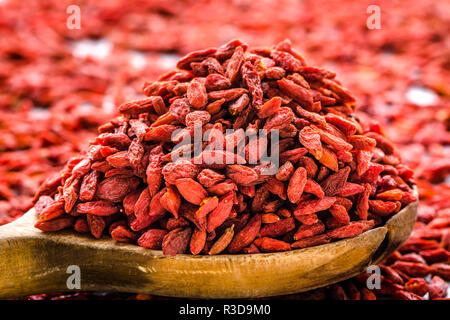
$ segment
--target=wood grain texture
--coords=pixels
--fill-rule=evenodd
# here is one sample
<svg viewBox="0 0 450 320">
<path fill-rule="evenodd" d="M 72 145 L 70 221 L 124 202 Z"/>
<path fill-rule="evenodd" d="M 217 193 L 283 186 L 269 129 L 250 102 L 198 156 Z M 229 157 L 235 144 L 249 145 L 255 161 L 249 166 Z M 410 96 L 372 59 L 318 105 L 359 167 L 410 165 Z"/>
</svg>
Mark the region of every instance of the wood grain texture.
<svg viewBox="0 0 450 320">
<path fill-rule="evenodd" d="M 17 220 L 0 228 L 0 298 L 9 298 L 48 292 L 68 291 L 66 281 L 69 276 L 66 272 L 68 265 L 78 265 L 81 270 L 81 290 L 90 290 L 136 292 L 175 297 L 206 298 L 240 298 L 274 296 L 300 292 L 342 281 L 360 273 L 369 265 L 379 261 L 395 249 L 408 238 L 414 224 L 417 208 L 417 202 L 405 208 L 388 221 L 385 226 L 370 230 L 356 237 L 339 241 L 324 245 L 287 252 L 247 255 L 194 256 L 190 255 L 164 256 L 161 251 L 145 249 L 136 245 L 118 243 L 107 237 L 98 240 L 69 231 L 63 231 L 55 233 L 44 233 L 32 227 L 37 217 L 33 210 Z"/>
</svg>

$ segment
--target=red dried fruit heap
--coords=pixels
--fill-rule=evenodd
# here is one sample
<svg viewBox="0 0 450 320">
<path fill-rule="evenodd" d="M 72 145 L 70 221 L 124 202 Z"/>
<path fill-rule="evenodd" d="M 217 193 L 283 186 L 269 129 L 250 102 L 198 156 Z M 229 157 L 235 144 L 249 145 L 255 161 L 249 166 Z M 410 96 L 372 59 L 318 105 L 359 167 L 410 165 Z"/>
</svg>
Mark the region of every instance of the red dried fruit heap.
<svg viewBox="0 0 450 320">
<path fill-rule="evenodd" d="M 412 171 L 402 164 L 393 146 L 377 125 L 366 126 L 354 117 L 355 99 L 335 78 L 332 72 L 307 65 L 302 57 L 292 49 L 289 41 L 284 41 L 273 47 L 249 50 L 243 42 L 235 40 L 220 47 L 193 52 L 180 59 L 175 70 L 160 77 L 158 81 L 144 84 L 144 93 L 149 97 L 123 104 L 118 108 L 122 115 L 99 128 L 99 135 L 91 144 L 87 153 L 71 159 L 59 175 L 44 182 L 37 193 L 35 207 L 39 217 L 36 227 L 44 231 L 55 231 L 70 227 L 81 233 L 90 233 L 97 239 L 107 232 L 117 241 L 136 243 L 146 248 L 161 249 L 168 255 L 183 253 L 202 254 L 275 252 L 307 247 L 355 236 L 378 225 L 416 199 L 413 193 Z M 256 141 L 271 144 L 275 130 L 279 132 L 279 170 L 270 176 L 262 174 L 271 163 L 264 162 L 257 143 L 245 143 L 243 157 L 238 154 L 239 132 L 251 133 L 264 128 L 270 134 Z M 213 130 L 214 134 L 199 145 L 187 144 L 183 152 L 194 155 L 194 147 L 200 147 L 203 152 L 191 160 L 171 160 L 180 151 L 173 148 L 182 139 L 191 136 L 195 124 L 200 124 L 202 131 Z M 208 164 L 211 145 L 226 143 L 235 147 L 218 154 L 223 158 L 238 160 L 238 164 Z M 251 157 L 256 158 L 257 163 L 249 164 Z"/>
</svg>

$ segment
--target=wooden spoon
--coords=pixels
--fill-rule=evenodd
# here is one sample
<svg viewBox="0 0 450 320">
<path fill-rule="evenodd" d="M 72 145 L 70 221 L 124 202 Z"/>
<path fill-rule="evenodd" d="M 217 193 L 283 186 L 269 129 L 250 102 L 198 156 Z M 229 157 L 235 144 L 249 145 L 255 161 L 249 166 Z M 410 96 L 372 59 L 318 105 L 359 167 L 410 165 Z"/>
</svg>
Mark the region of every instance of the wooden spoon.
<svg viewBox="0 0 450 320">
<path fill-rule="evenodd" d="M 160 251 L 146 249 L 135 245 L 118 243 L 106 236 L 98 240 L 86 235 L 81 235 L 69 230 L 53 233 L 43 233 L 33 227 L 37 216 L 32 209 L 19 219 L 0 228 L 0 298 L 10 298 L 42 293 L 72 291 L 67 288 L 66 281 L 71 274 L 66 271 L 70 265 L 79 265 L 81 272 L 81 290 L 136 292 L 173 297 L 206 298 L 242 298 L 274 296 L 301 292 L 331 284 L 350 278 L 362 272 L 369 265 L 377 263 L 394 251 L 409 235 L 413 228 L 417 210 L 417 203 L 412 203 L 391 218 L 385 225 L 368 231 L 356 237 L 314 247 L 279 253 L 205 256 L 180 255 L 174 256 L 166 256 Z"/>
</svg>

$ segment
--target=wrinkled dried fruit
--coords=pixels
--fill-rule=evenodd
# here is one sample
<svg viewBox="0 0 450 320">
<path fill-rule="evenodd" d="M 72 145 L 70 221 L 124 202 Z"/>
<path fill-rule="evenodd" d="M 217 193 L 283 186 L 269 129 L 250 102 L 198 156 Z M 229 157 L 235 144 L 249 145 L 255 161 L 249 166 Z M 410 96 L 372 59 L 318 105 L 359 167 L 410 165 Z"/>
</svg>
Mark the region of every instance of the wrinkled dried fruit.
<svg viewBox="0 0 450 320">
<path fill-rule="evenodd" d="M 177 254 L 185 253 L 191 236 L 192 231 L 189 227 L 185 229 L 175 229 L 166 234 L 163 239 L 162 244 L 162 249 L 164 254 L 173 256 Z"/>
</svg>

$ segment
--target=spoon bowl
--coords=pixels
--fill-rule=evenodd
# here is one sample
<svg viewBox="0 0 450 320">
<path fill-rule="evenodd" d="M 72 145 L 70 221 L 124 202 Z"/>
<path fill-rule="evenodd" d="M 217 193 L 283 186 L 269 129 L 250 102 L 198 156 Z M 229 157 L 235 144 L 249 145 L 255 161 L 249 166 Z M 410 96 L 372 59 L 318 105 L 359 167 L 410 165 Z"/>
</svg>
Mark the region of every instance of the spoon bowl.
<svg viewBox="0 0 450 320">
<path fill-rule="evenodd" d="M 301 292 L 328 285 L 350 278 L 362 272 L 370 265 L 380 262 L 394 251 L 407 239 L 413 228 L 417 210 L 417 201 L 407 206 L 387 221 L 384 226 L 375 228 L 354 237 L 318 246 L 286 252 L 253 254 L 202 256 L 185 255 L 165 256 L 161 251 L 145 249 L 136 245 L 119 243 L 105 236 L 97 240 L 87 235 L 79 234 L 69 230 L 50 233 L 45 233 L 34 228 L 37 217 L 33 209 L 17 220 L 0 228 L 0 298 L 10 298 L 43 293 L 77 291 L 67 286 L 68 279 L 73 273 L 72 265 L 79 266 L 82 291 L 110 291 L 135 292 L 174 297 L 197 298 L 249 298 L 275 296 Z"/>
</svg>

